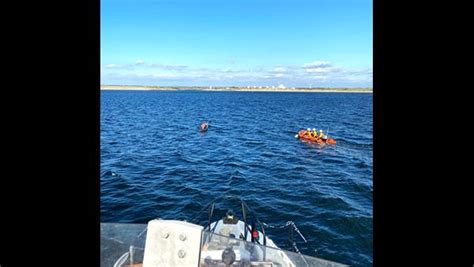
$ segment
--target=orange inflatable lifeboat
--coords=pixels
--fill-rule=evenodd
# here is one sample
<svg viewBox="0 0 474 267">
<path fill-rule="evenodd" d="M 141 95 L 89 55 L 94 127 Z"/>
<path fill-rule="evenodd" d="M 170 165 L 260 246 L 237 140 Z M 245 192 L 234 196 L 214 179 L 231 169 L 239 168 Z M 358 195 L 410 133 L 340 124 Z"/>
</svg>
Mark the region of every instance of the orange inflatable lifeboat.
<svg viewBox="0 0 474 267">
<path fill-rule="evenodd" d="M 329 138 L 325 140 L 321 138 L 317 137 L 314 137 L 309 135 L 307 130 L 300 130 L 298 133 L 297 137 L 300 139 L 309 141 L 314 142 L 320 144 L 326 143 L 329 144 L 336 144 L 336 142 L 334 139 L 330 138 Z"/>
</svg>

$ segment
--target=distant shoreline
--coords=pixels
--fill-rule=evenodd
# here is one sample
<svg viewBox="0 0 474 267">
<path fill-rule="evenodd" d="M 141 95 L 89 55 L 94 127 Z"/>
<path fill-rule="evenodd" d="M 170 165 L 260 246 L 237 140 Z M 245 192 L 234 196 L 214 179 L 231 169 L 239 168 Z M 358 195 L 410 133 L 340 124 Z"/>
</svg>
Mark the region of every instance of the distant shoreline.
<svg viewBox="0 0 474 267">
<path fill-rule="evenodd" d="M 360 93 L 373 93 L 372 88 L 257 88 L 235 87 L 219 87 L 211 88 L 207 87 L 187 86 L 159 87 L 161 86 L 138 86 L 116 85 L 101 85 L 100 90 L 127 90 L 150 91 L 181 91 L 185 90 L 208 91 L 226 91 L 259 92 L 329 92 Z"/>
</svg>

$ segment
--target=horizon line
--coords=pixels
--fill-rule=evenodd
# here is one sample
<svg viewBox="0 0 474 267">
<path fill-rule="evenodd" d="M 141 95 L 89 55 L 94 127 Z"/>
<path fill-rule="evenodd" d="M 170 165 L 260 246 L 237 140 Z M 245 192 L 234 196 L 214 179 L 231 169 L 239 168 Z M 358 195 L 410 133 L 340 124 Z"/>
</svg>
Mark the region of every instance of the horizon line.
<svg viewBox="0 0 474 267">
<path fill-rule="evenodd" d="M 280 88 L 277 86 L 260 86 L 262 85 L 257 86 L 253 85 L 253 86 L 221 85 L 215 85 L 217 86 L 212 85 L 208 86 L 196 85 L 142 85 L 120 84 L 101 84 L 100 87 L 107 87 L 111 86 L 122 87 L 137 87 L 160 88 L 205 88 L 209 89 L 218 88 L 232 88 L 255 89 L 368 89 L 373 90 L 373 87 L 297 87 L 295 86 Z"/>
</svg>

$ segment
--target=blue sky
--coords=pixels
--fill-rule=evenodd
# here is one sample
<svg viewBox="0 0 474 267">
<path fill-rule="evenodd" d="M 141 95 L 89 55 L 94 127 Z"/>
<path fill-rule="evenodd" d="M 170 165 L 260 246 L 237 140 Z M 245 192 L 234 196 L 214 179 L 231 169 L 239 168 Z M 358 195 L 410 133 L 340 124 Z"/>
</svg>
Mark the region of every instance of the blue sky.
<svg viewBox="0 0 474 267">
<path fill-rule="evenodd" d="M 372 1 L 367 0 L 185 0 L 101 0 L 101 84 L 139 85 L 216 86 L 276 86 L 283 84 L 288 87 L 372 87 L 372 43 L 373 39 Z"/>
</svg>

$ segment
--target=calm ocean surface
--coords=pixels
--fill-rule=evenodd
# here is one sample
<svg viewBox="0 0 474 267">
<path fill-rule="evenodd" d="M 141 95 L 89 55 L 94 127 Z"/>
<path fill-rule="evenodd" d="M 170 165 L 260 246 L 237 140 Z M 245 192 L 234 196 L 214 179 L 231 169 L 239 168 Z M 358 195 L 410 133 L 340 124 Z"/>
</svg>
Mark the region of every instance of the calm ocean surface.
<svg viewBox="0 0 474 267">
<path fill-rule="evenodd" d="M 188 220 L 196 216 L 199 210 L 215 198 L 225 193 L 240 196 L 257 215 L 260 220 L 270 225 L 265 230 L 280 248 L 291 250 L 286 229 L 279 228 L 288 221 L 293 221 L 317 253 L 298 240 L 298 248 L 306 254 L 355 266 L 372 266 L 373 257 L 372 190 L 373 161 L 372 114 L 372 94 L 356 93 L 305 93 L 165 91 L 101 91 L 101 221 L 145 223 L 154 218 Z M 329 135 L 338 141 L 336 146 L 319 146 L 306 143 L 294 138 L 299 128 L 329 129 Z M 210 120 L 209 131 L 200 134 L 198 127 L 201 120 Z M 203 224 L 206 220 L 205 213 L 199 220 Z M 239 206 L 233 206 L 234 211 L 240 213 Z"/>
</svg>

